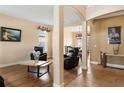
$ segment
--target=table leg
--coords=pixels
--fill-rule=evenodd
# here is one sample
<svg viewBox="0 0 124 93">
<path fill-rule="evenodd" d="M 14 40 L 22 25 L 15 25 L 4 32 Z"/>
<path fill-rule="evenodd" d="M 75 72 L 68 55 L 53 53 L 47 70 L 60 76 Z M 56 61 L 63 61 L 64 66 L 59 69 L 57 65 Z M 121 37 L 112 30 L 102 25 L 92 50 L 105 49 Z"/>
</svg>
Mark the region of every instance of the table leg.
<svg viewBox="0 0 124 93">
<path fill-rule="evenodd" d="M 106 53 L 103 53 L 103 67 L 106 67 L 107 61 L 107 57 Z"/>
<path fill-rule="evenodd" d="M 47 67 L 48 73 L 49 71 L 49 64 Z"/>
<path fill-rule="evenodd" d="M 108 66 L 107 65 L 107 55 L 105 55 L 105 63 L 104 67 Z"/>
<path fill-rule="evenodd" d="M 40 72 L 40 66 L 37 66 L 37 77 L 41 77 L 39 76 Z"/>
</svg>

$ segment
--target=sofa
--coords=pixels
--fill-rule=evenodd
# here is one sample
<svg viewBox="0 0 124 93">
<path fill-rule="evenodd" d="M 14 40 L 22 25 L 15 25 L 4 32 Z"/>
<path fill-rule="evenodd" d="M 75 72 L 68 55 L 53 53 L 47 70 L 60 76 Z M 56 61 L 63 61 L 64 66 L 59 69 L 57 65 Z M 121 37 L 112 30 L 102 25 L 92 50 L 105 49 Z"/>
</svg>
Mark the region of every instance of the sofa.
<svg viewBox="0 0 124 93">
<path fill-rule="evenodd" d="M 39 60 L 44 61 L 48 60 L 47 59 L 47 53 L 43 53 L 43 47 L 41 47 L 35 46 L 34 49 L 34 51 L 40 51 L 40 53 Z M 34 56 L 32 52 L 30 55 L 31 60 L 34 60 Z"/>
<path fill-rule="evenodd" d="M 2 76 L 0 76 L 0 87 L 5 87 L 4 80 Z"/>
<path fill-rule="evenodd" d="M 68 53 L 65 55 L 64 56 L 64 69 L 68 70 L 78 66 L 79 60 L 79 55 L 78 57 L 79 49 L 77 48 L 73 48 L 71 49 L 70 49 Z"/>
</svg>

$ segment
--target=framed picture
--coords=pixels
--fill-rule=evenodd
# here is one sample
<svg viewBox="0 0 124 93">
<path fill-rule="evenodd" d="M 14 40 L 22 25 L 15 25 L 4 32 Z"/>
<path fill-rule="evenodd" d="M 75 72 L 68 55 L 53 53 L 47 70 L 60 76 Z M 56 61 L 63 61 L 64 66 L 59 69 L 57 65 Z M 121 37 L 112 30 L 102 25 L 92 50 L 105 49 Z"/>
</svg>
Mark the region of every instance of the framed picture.
<svg viewBox="0 0 124 93">
<path fill-rule="evenodd" d="M 114 27 L 108 27 L 108 40 L 109 44 L 121 44 L 121 26 L 118 26 Z"/>
<path fill-rule="evenodd" d="M 21 40 L 21 30 L 19 29 L 10 28 L 6 27 L 1 27 L 0 35 L 1 33 L 0 38 L 0 40 L 3 41 L 7 41 L 20 42 Z"/>
</svg>

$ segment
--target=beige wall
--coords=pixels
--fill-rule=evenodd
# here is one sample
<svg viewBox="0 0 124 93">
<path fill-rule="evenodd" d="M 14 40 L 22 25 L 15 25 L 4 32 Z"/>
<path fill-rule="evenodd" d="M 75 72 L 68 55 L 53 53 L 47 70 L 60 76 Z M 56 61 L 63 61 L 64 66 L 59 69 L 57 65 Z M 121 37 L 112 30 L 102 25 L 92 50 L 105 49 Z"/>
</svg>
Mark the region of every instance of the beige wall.
<svg viewBox="0 0 124 93">
<path fill-rule="evenodd" d="M 73 32 L 73 47 L 76 47 L 77 43 L 77 41 L 76 37 L 75 37 L 77 33 L 75 32 Z"/>
<path fill-rule="evenodd" d="M 124 23 L 123 19 L 124 21 L 124 16 L 117 16 L 119 17 L 114 17 L 103 19 L 95 20 L 92 25 L 92 33 L 91 31 L 92 35 L 92 55 L 91 53 L 92 57 L 92 61 L 96 61 L 98 62 L 100 61 L 100 57 L 99 56 L 100 50 L 108 53 L 113 53 L 113 45 L 108 44 L 107 39 L 108 41 L 108 27 L 119 26 L 121 26 L 121 42 L 119 54 L 124 54 L 124 41 L 123 43 L 124 39 Z M 120 64 L 124 64 L 123 59 L 124 61 L 124 58 L 117 58 L 109 57 L 108 60 L 108 62 L 113 63 Z"/>
<path fill-rule="evenodd" d="M 21 29 L 22 31 L 21 42 L 6 42 L 0 41 L 0 62 L 1 66 L 3 64 L 9 64 L 17 62 L 28 59 L 30 59 L 30 54 L 32 50 L 33 47 L 37 45 L 38 45 L 38 33 L 37 28 L 39 25 L 39 24 L 24 20 L 8 16 L 0 14 L 0 27 L 3 26 L 13 28 Z M 47 35 L 51 37 L 51 34 Z M 48 47 L 50 51 L 52 49 Z M 49 39 L 48 42 L 51 42 Z M 51 52 L 50 53 L 51 55 Z"/>
<path fill-rule="evenodd" d="M 73 46 L 73 33 L 69 31 L 66 31 L 65 29 L 64 34 L 64 47 L 65 45 L 69 46 Z"/>
<path fill-rule="evenodd" d="M 76 32 L 64 31 L 64 45 L 69 45 L 73 47 L 77 47 L 77 40 L 76 35 L 80 33 L 81 32 Z"/>
<path fill-rule="evenodd" d="M 52 32 L 53 32 L 51 28 L 51 32 L 48 32 L 48 48 L 47 53 L 47 57 L 52 57 Z"/>
</svg>

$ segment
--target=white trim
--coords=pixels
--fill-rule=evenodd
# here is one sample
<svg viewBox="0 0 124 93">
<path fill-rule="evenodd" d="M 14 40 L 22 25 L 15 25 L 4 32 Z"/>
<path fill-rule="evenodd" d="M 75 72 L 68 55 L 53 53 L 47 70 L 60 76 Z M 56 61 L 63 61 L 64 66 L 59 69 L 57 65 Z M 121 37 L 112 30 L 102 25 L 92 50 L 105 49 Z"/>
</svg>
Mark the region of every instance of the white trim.
<svg viewBox="0 0 124 93">
<path fill-rule="evenodd" d="M 115 64 L 107 63 L 107 66 L 119 68 L 124 69 L 124 65 Z"/>
<path fill-rule="evenodd" d="M 53 83 L 53 87 L 64 87 L 64 83 L 60 84 L 60 85 Z"/>
<path fill-rule="evenodd" d="M 89 63 L 94 64 L 99 64 L 99 62 L 97 61 L 92 61 Z"/>
<path fill-rule="evenodd" d="M 19 61 L 17 62 L 4 64 L 0 64 L 0 68 L 9 66 L 16 65 L 22 62 L 23 61 Z"/>
</svg>

